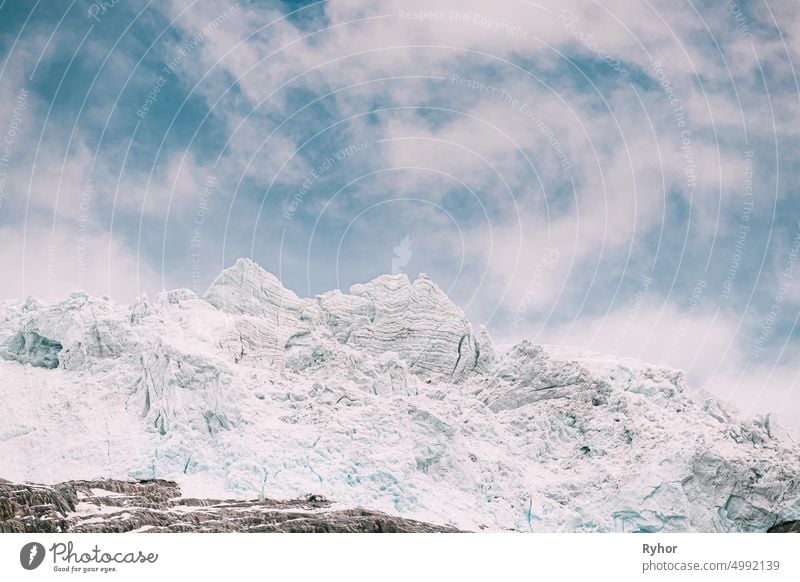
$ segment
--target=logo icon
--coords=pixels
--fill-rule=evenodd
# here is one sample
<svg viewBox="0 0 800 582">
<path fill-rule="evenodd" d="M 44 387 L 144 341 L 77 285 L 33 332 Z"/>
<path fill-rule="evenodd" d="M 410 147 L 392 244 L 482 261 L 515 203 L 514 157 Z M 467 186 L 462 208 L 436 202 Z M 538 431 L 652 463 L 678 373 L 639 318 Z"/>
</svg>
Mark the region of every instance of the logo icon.
<svg viewBox="0 0 800 582">
<path fill-rule="evenodd" d="M 393 249 L 395 257 L 392 260 L 392 274 L 399 274 L 403 272 L 403 268 L 407 266 L 413 255 L 413 252 L 411 248 L 413 241 L 408 234 L 400 241 L 399 245 L 394 247 Z"/>
<path fill-rule="evenodd" d="M 43 545 L 37 542 L 32 542 L 24 545 L 20 553 L 20 562 L 23 568 L 27 570 L 33 570 L 39 567 L 42 563 L 45 557 L 45 549 Z"/>
</svg>

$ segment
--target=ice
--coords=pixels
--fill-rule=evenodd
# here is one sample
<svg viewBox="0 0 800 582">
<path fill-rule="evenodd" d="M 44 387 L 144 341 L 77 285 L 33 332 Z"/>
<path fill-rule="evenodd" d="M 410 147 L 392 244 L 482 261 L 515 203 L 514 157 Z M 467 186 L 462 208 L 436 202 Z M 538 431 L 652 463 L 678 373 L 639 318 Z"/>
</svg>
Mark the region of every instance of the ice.
<svg viewBox="0 0 800 582">
<path fill-rule="evenodd" d="M 362 507 L 471 530 L 564 531 L 763 531 L 775 523 L 800 519 L 800 449 L 772 417 L 748 418 L 702 391 L 689 388 L 681 371 L 574 349 L 523 342 L 502 353 L 495 348 L 486 329 L 474 327 L 430 278 L 388 274 L 344 293 L 338 290 L 302 299 L 253 262 L 243 258 L 221 274 L 201 298 L 189 290 L 162 291 L 152 301 L 144 295 L 128 306 L 79 293 L 53 304 L 34 300 L 0 303 L 0 477 L 16 481 L 47 482 L 100 477 L 176 479 L 186 491 L 206 497 L 295 498 L 318 492 L 343 507 Z"/>
</svg>

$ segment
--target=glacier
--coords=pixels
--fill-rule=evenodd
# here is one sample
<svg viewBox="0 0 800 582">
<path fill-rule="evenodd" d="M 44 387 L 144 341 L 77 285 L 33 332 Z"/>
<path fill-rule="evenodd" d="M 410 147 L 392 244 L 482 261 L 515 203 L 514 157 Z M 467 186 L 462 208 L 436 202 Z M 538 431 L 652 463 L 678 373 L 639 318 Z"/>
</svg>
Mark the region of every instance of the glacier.
<svg viewBox="0 0 800 582">
<path fill-rule="evenodd" d="M 350 289 L 302 299 L 250 259 L 241 259 L 220 274 L 202 297 L 185 288 L 139 297 L 130 306 L 76 292 L 63 301 L 0 301 L 0 478 L 21 482 L 55 483 L 83 479 L 172 479 L 188 496 L 293 499 L 314 492 L 334 501 L 337 508 L 362 508 L 471 531 L 570 532 L 757 532 L 800 519 L 800 446 L 772 415 L 748 417 L 699 388 L 691 388 L 678 370 L 571 348 L 522 342 L 507 350 L 498 350 L 485 327 L 475 327 L 428 276 L 385 275 Z"/>
</svg>

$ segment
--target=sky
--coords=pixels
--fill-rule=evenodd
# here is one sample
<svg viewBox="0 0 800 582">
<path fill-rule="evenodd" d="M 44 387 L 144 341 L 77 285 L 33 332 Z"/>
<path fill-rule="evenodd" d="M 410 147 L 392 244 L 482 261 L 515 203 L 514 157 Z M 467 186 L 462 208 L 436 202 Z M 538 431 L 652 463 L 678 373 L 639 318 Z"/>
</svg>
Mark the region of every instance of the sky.
<svg viewBox="0 0 800 582">
<path fill-rule="evenodd" d="M 252 258 L 302 297 L 356 284 L 386 273 L 429 274 L 477 325 L 484 324 L 501 347 L 520 341 L 574 345 L 684 369 L 689 381 L 753 414 L 775 413 L 789 428 L 800 429 L 800 198 L 798 194 L 800 117 L 800 9 L 795 1 L 627 1 L 329 0 L 317 2 L 202 0 L 0 0 L 0 270 L 0 298 L 57 300 L 78 289 L 126 302 L 141 294 L 181 286 L 201 293 L 221 270 L 243 256 Z"/>
</svg>

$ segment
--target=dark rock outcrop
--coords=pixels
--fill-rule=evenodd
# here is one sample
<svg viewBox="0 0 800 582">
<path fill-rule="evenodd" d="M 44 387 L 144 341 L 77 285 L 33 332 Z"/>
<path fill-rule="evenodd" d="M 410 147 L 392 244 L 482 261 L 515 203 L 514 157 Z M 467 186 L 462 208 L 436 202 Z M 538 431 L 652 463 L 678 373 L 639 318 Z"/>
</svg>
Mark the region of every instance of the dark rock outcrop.
<svg viewBox="0 0 800 582">
<path fill-rule="evenodd" d="M 348 533 L 406 533 L 453 532 L 457 530 L 362 509 L 332 510 L 330 501 L 318 495 L 308 495 L 303 499 L 281 501 L 268 499 L 252 500 L 223 500 L 184 498 L 175 482 L 161 480 L 129 481 L 110 480 L 70 481 L 50 486 L 13 483 L 0 479 L 0 533 L 66 533 L 191 532 L 217 533 L 221 532 Z"/>
<path fill-rule="evenodd" d="M 800 520 L 796 520 L 794 521 L 789 521 L 776 524 L 768 529 L 768 533 L 800 533 Z"/>
</svg>

